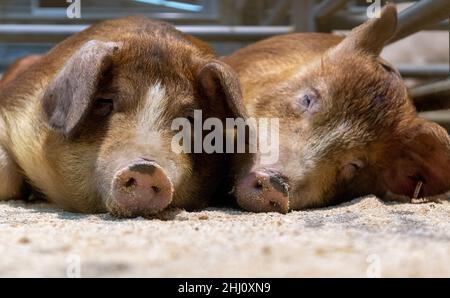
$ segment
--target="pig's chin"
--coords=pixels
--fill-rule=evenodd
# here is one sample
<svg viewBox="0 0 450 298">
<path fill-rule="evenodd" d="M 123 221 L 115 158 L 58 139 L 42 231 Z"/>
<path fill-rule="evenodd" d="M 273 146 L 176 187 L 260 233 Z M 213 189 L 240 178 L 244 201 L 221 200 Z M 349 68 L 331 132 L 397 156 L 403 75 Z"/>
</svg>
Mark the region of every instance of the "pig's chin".
<svg viewBox="0 0 450 298">
<path fill-rule="evenodd" d="M 107 212 L 110 214 L 115 217 L 122 218 L 128 218 L 145 217 L 143 218 L 151 217 L 155 216 L 163 212 L 168 209 L 169 209 L 169 207 L 165 207 L 160 209 L 161 210 L 152 210 L 142 211 L 136 212 L 132 210 L 125 209 L 117 203 L 117 201 L 113 198 L 109 198 L 106 200 L 106 204 Z"/>
</svg>

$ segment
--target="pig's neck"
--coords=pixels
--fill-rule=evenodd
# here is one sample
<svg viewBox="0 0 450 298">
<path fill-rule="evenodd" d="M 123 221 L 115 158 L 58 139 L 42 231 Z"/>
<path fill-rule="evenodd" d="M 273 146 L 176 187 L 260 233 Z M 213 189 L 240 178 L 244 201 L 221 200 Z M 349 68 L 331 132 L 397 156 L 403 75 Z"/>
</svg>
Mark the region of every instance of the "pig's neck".
<svg viewBox="0 0 450 298">
<path fill-rule="evenodd" d="M 48 135 L 48 129 L 44 119 L 41 105 L 39 100 L 42 90 L 37 90 L 32 94 L 25 95 L 28 98 L 16 98 L 20 103 L 16 106 L 10 107 L 6 110 L 2 110 L 2 114 L 3 124 L 6 128 L 6 135 L 2 137 L 2 144 L 8 150 L 27 178 L 38 185 L 43 184 L 40 182 L 50 180 L 51 173 L 47 172 L 48 167 L 44 153 L 45 142 Z"/>
<path fill-rule="evenodd" d="M 86 157 L 81 153 L 86 152 L 86 148 L 69 143 L 64 137 L 51 131 L 48 126 L 41 103 L 43 91 L 37 90 L 28 100 L 23 100 L 21 105 L 2 114 L 3 124 L 7 129 L 7 134 L 2 141 L 31 185 L 45 193 L 47 199 L 54 202 L 68 210 L 77 211 L 86 211 L 82 208 L 91 211 L 95 210 L 99 212 L 104 211 L 103 206 L 97 196 L 87 194 L 95 194 L 95 183 L 81 184 L 75 183 L 79 177 L 92 177 L 85 180 L 94 181 L 92 168 L 87 166 L 80 168 L 78 172 L 74 170 L 71 176 L 64 171 L 72 167 Z"/>
</svg>

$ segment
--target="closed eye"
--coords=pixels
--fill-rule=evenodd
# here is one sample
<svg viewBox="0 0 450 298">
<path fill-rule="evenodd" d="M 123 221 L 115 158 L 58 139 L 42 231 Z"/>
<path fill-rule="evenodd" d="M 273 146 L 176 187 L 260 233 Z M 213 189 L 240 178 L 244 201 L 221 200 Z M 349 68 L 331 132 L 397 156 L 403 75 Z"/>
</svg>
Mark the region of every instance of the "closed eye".
<svg viewBox="0 0 450 298">
<path fill-rule="evenodd" d="M 394 69 L 390 66 L 386 64 L 382 63 L 381 62 L 381 66 L 387 71 L 390 72 L 394 72 Z"/>
<path fill-rule="evenodd" d="M 303 113 L 304 112 L 308 112 L 314 110 L 316 110 L 316 106 L 318 103 L 318 94 L 316 90 L 312 89 L 308 89 L 301 92 L 296 99 L 294 105 L 293 105 L 295 109 L 296 110 Z"/>
<path fill-rule="evenodd" d="M 350 164 L 353 168 L 356 172 L 357 171 L 361 169 L 363 165 L 361 163 L 353 162 L 355 163 L 350 163 Z"/>
<path fill-rule="evenodd" d="M 106 117 L 111 114 L 114 109 L 114 103 L 112 99 L 106 98 L 97 98 L 94 103 L 92 109 L 93 116 L 94 115 L 100 117 Z"/>
<path fill-rule="evenodd" d="M 385 70 L 390 73 L 399 74 L 397 70 L 391 65 L 385 61 L 381 60 L 378 60 L 381 66 Z"/>
<path fill-rule="evenodd" d="M 301 97 L 302 104 L 305 108 L 309 108 L 310 107 L 312 103 L 312 99 L 309 94 L 304 94 L 302 98 Z"/>
</svg>

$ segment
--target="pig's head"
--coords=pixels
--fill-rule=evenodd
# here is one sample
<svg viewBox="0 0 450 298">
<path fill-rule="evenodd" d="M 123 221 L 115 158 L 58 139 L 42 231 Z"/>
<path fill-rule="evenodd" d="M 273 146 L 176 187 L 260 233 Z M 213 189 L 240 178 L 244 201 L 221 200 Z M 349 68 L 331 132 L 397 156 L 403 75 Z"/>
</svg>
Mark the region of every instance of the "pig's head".
<svg viewBox="0 0 450 298">
<path fill-rule="evenodd" d="M 450 141 L 447 132 L 438 125 L 419 118 L 408 96 L 408 92 L 398 72 L 390 65 L 378 57 L 385 43 L 396 31 L 397 14 L 394 6 L 388 6 L 382 11 L 381 18 L 371 20 L 352 31 L 342 42 L 311 63 L 293 78 L 259 99 L 254 108 L 258 117 L 275 117 L 280 119 L 280 134 L 279 161 L 271 165 L 261 164 L 259 153 L 255 157 L 253 164 L 245 169 L 238 178 L 235 190 L 238 202 L 244 209 L 257 212 L 277 211 L 286 212 L 291 209 L 298 209 L 328 205 L 363 195 L 374 194 L 383 197 L 394 195 L 401 197 L 412 197 L 419 182 L 423 183 L 419 196 L 433 196 L 450 190 Z"/>
<path fill-rule="evenodd" d="M 171 140 L 176 132 L 171 129 L 172 120 L 179 118 L 191 119 L 195 109 L 202 110 L 204 115 L 222 118 L 241 116 L 233 114 L 240 99 L 240 91 L 236 76 L 226 65 L 214 60 L 209 50 L 195 45 L 193 39 L 178 38 L 141 38 L 115 42 L 95 40 L 87 41 L 74 52 L 47 88 L 43 100 L 44 110 L 53 131 L 48 138 L 48 159 L 60 176 L 61 186 L 70 196 L 70 201 L 63 203 L 69 208 L 81 212 L 108 211 L 119 216 L 131 216 L 156 214 L 169 206 L 194 208 L 204 205 L 206 198 L 214 188 L 213 174 L 218 173 L 217 156 L 174 153 L 171 147 Z"/>
</svg>

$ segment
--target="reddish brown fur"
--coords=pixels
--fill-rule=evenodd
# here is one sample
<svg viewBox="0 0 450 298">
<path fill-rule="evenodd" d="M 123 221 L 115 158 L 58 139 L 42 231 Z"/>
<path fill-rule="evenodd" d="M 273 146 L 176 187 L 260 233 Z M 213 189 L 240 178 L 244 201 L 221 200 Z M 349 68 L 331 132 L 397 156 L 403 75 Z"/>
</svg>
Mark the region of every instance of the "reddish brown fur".
<svg viewBox="0 0 450 298">
<path fill-rule="evenodd" d="M 223 65 L 214 59 L 214 53 L 203 43 L 174 29 L 171 25 L 138 17 L 131 17 L 99 23 L 65 40 L 0 89 L 0 158 L 0 174 L 10 175 L 20 173 L 21 177 L 14 180 L 14 185 L 21 185 L 18 181 L 24 177 L 39 191 L 68 210 L 86 212 L 102 212 L 108 210 L 120 215 L 128 215 L 126 210 L 118 210 L 109 197 L 111 178 L 120 161 L 127 158 L 151 155 L 164 167 L 176 184 L 172 206 L 192 209 L 205 205 L 214 191 L 219 179 L 217 173 L 223 171 L 223 157 L 216 155 L 196 155 L 176 154 L 171 151 L 170 143 L 173 133 L 170 129 L 171 119 L 190 116 L 194 109 L 202 109 L 205 115 L 223 118 L 238 116 L 229 112 L 237 110 L 233 107 L 240 99 L 239 86 L 233 72 L 226 66 L 210 71 L 208 65 Z M 144 137 L 138 138 L 137 120 L 143 117 L 141 110 L 149 87 L 158 85 L 163 87 L 167 100 L 154 131 L 144 131 Z M 93 61 L 68 61 L 86 46 L 88 41 L 96 41 L 88 47 L 102 47 L 110 43 L 115 43 L 113 52 L 104 52 L 101 69 L 92 69 L 96 74 L 80 72 L 79 67 L 89 68 Z M 114 102 L 114 113 L 107 118 L 98 118 L 90 112 L 93 98 L 112 98 Z M 69 112 L 81 117 L 73 126 L 68 127 L 67 119 L 56 116 L 54 106 L 67 105 L 61 112 Z M 208 86 L 202 84 L 198 77 L 217 76 L 220 72 L 220 86 L 212 86 L 215 91 L 208 91 Z M 12 190 L 0 190 L 0 199 L 6 199 L 18 192 L 16 187 Z M 75 74 L 63 74 L 62 68 L 73 62 Z M 77 92 L 82 92 L 84 98 L 76 99 Z M 76 104 L 64 102 L 68 100 L 77 100 Z M 90 86 L 98 81 L 98 87 Z M 96 49 L 93 55 L 100 55 Z M 2 161 L 7 165 L 2 168 Z M 68 93 L 62 97 L 61 92 Z"/>
<path fill-rule="evenodd" d="M 0 80 L 0 87 L 1 87 L 8 83 L 12 81 L 17 77 L 26 71 L 42 57 L 39 55 L 30 55 L 18 59 L 12 64 L 8 67 L 7 71 L 4 72 Z"/>
<path fill-rule="evenodd" d="M 280 160 L 270 168 L 278 171 L 290 181 L 290 209 L 297 209 L 325 205 L 367 194 L 375 194 L 385 197 L 411 197 L 418 181 L 425 182 L 421 195 L 430 196 L 441 194 L 450 189 L 450 140 L 445 130 L 437 125 L 418 118 L 417 114 L 408 96 L 406 88 L 397 72 L 389 64 L 377 57 L 384 43 L 395 31 L 395 7 L 387 6 L 380 20 L 373 20 L 355 30 L 345 39 L 329 34 L 304 33 L 273 37 L 240 50 L 225 59 L 238 73 L 241 81 L 245 105 L 251 117 L 274 117 L 280 119 Z M 298 108 L 298 99 L 310 91 L 312 87 L 320 96 L 312 111 Z M 242 167 L 242 160 L 238 160 L 237 185 L 251 171 L 260 167 L 258 155 L 246 167 Z M 238 199 L 249 194 L 237 192 Z M 363 165 L 361 169 L 353 169 L 356 163 Z"/>
</svg>

